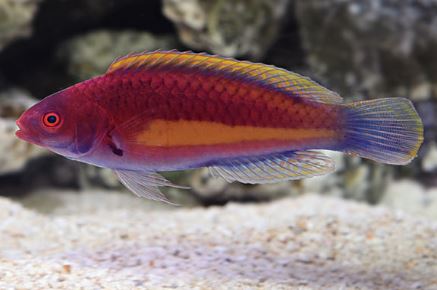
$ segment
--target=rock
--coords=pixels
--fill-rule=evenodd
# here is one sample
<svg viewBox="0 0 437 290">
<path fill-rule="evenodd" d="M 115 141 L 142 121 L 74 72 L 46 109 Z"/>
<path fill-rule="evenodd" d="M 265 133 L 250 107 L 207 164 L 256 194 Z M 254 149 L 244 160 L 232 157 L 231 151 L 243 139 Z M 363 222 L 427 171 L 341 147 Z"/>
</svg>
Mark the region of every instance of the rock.
<svg viewBox="0 0 437 290">
<path fill-rule="evenodd" d="M 127 31 L 105 31 L 101 30 L 78 36 L 70 40 L 63 44 L 58 53 L 59 59 L 68 63 L 68 70 L 70 74 L 79 80 L 84 80 L 104 73 L 112 62 L 117 58 L 134 52 L 151 51 L 159 49 L 171 49 L 175 48 L 177 44 L 176 39 L 171 36 L 161 36 L 157 37 L 147 32 Z"/>
<path fill-rule="evenodd" d="M 429 220 L 416 218 L 387 210 L 320 196 L 306 196 L 296 199 L 287 199 L 263 205 L 243 205 L 231 204 L 221 208 L 148 211 L 134 205 L 120 198 L 119 207 L 115 208 L 112 199 L 100 198 L 97 212 L 83 207 L 71 208 L 67 214 L 38 214 L 4 198 L 0 199 L 0 288 L 46 289 L 50 288 L 61 289 L 79 288 L 158 289 L 168 288 L 193 289 L 352 289 L 432 289 L 435 284 L 437 242 L 435 238 L 437 224 Z M 105 209 L 108 199 L 112 205 Z M 80 200 L 83 195 L 72 195 Z"/>
<path fill-rule="evenodd" d="M 89 165 L 80 163 L 79 167 L 80 167 L 79 179 L 80 187 L 84 189 L 98 188 L 115 189 L 120 189 L 121 185 L 117 178 L 110 168 L 101 168 L 94 166 Z"/>
<path fill-rule="evenodd" d="M 347 1 L 339 0 L 320 1 L 316 0 L 295 1 L 296 15 L 300 27 L 303 44 L 307 54 L 307 60 L 314 74 L 335 90 L 339 91 L 345 96 L 351 96 L 359 94 L 375 98 L 399 96 L 409 97 L 415 100 L 427 99 L 433 95 L 437 98 L 437 58 L 435 52 L 437 48 L 437 1 L 433 0 L 412 1 L 406 0 Z"/>
<path fill-rule="evenodd" d="M 435 172 L 437 169 L 437 146 L 435 142 L 432 142 L 428 147 L 428 149 L 425 155 L 423 156 L 422 161 L 422 170 L 425 172 Z"/>
<path fill-rule="evenodd" d="M 381 202 L 381 204 L 391 208 L 401 210 L 417 216 L 423 216 L 437 220 L 437 188 L 425 189 L 419 182 L 412 180 L 404 180 L 393 183 L 391 183 L 387 189 Z"/>
<path fill-rule="evenodd" d="M 191 48 L 198 50 L 207 50 L 221 55 L 230 56 L 236 56 L 247 55 L 256 59 L 262 56 L 276 38 L 283 19 L 289 7 L 289 0 L 232 1 L 212 0 L 214 1 L 200 0 L 164 0 L 163 12 L 166 16 L 175 23 L 182 41 Z"/>
<path fill-rule="evenodd" d="M 380 164 L 370 161 L 366 161 L 358 157 L 349 156 L 339 152 L 325 151 L 324 153 L 334 159 L 336 166 L 336 170 L 334 173 L 316 177 L 298 180 L 294 184 L 297 192 L 300 194 L 311 192 L 322 192 L 325 194 L 373 203 L 377 203 L 380 200 L 385 189 L 393 180 L 394 171 L 392 167 Z"/>
<path fill-rule="evenodd" d="M 16 89 L 12 89 L 1 93 L 0 94 L 0 153 L 0 174 L 4 174 L 21 170 L 27 162 L 31 159 L 47 154 L 47 151 L 38 147 L 18 139 L 15 135 L 16 128 L 15 121 L 20 114 L 37 101 L 29 97 L 27 93 Z"/>
<path fill-rule="evenodd" d="M 29 96 L 29 93 L 19 89 L 10 89 L 5 91 L 0 92 L 0 117 L 3 119 L 16 120 L 26 109 L 35 104 L 38 101 Z"/>
<path fill-rule="evenodd" d="M 190 175 L 187 178 L 191 187 L 192 194 L 202 203 L 206 205 L 211 205 L 224 204 L 230 201 L 268 201 L 283 197 L 294 193 L 291 182 L 284 182 L 269 184 L 248 185 L 237 182 L 231 183 L 226 182 L 224 179 L 217 177 L 212 177 L 207 168 L 201 168 L 203 169 L 196 170 Z"/>
<path fill-rule="evenodd" d="M 31 32 L 32 28 L 31 24 L 38 7 L 38 4 L 42 1 L 38 0 L 2 0 L 0 3 L 0 50 L 9 43 L 16 39 L 28 36 Z"/>
</svg>

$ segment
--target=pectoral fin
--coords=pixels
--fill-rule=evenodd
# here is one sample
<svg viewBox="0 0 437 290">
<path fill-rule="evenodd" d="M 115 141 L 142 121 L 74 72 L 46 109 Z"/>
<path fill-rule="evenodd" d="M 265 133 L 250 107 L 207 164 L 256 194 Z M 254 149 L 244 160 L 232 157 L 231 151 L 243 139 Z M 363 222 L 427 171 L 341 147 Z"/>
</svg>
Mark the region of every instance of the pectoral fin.
<svg viewBox="0 0 437 290">
<path fill-rule="evenodd" d="M 169 181 L 160 175 L 154 172 L 133 171 L 127 170 L 114 170 L 119 179 L 121 183 L 138 196 L 146 198 L 153 200 L 160 201 L 170 204 L 175 205 L 175 204 L 170 202 L 166 197 L 159 189 L 160 186 L 165 186 L 184 189 L 188 189 L 188 187 L 180 186 L 174 184 Z"/>
</svg>

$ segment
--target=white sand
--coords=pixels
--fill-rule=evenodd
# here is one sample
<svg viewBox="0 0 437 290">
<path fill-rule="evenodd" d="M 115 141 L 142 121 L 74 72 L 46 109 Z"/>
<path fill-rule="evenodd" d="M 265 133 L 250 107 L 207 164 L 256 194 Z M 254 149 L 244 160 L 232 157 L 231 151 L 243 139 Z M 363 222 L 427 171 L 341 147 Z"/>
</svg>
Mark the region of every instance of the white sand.
<svg viewBox="0 0 437 290">
<path fill-rule="evenodd" d="M 288 199 L 264 205 L 230 205 L 223 208 L 166 210 L 162 211 L 124 208 L 112 210 L 60 215 L 40 215 L 6 199 L 0 199 L 0 289 L 155 289 L 168 288 L 193 289 L 437 289 L 437 224 L 425 219 L 418 219 L 403 214 L 334 199 L 315 196 L 307 196 L 297 199 Z"/>
</svg>

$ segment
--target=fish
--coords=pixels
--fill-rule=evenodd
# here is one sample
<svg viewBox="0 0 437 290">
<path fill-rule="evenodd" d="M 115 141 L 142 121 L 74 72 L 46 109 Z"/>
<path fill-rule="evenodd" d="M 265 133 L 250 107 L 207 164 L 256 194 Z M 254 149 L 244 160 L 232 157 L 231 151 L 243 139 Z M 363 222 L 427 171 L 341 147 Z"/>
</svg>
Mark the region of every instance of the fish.
<svg viewBox="0 0 437 290">
<path fill-rule="evenodd" d="M 136 53 L 116 59 L 104 74 L 73 85 L 45 98 L 23 113 L 17 121 L 16 137 L 45 148 L 70 159 L 113 170 L 123 184 L 138 196 L 160 201 L 169 202 L 159 188 L 165 186 L 185 188 L 171 183 L 158 172 L 184 170 L 207 167 L 213 176 L 248 184 L 264 184 L 323 175 L 335 171 L 334 161 L 323 150 L 338 151 L 383 163 L 397 165 L 406 165 L 416 156 L 423 141 L 423 124 L 411 102 L 405 98 L 385 98 L 345 103 L 340 95 L 299 74 L 275 66 L 238 60 L 204 53 L 182 52 L 173 50 Z"/>
</svg>

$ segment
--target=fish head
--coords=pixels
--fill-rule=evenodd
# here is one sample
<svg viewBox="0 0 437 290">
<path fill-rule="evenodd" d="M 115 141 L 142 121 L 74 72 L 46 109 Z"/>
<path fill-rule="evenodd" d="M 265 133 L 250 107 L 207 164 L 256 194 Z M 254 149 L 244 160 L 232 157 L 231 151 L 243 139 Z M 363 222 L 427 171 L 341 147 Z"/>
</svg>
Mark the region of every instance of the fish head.
<svg viewBox="0 0 437 290">
<path fill-rule="evenodd" d="M 72 159 L 77 159 L 91 152 L 94 147 L 98 144 L 105 134 L 104 129 L 107 125 L 105 112 L 95 103 L 84 97 L 79 96 L 73 91 L 66 89 L 47 97 L 24 112 L 16 122 L 19 129 L 16 132 L 16 136 L 21 139 L 28 142 L 48 149 L 54 152 Z"/>
</svg>

